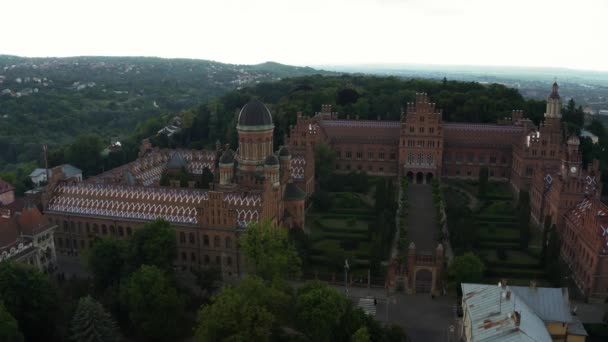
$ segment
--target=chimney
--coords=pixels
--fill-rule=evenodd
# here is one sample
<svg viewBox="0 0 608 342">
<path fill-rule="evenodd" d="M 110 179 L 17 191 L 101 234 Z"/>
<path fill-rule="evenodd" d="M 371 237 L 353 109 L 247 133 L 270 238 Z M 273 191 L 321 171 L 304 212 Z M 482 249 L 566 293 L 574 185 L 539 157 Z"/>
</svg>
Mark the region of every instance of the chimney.
<svg viewBox="0 0 608 342">
<path fill-rule="evenodd" d="M 505 294 L 505 298 L 506 300 L 510 300 L 511 298 L 511 291 L 507 291 Z"/>
<path fill-rule="evenodd" d="M 536 289 L 537 285 L 537 284 L 535 280 L 531 280 L 533 281 L 530 281 L 530 288 L 532 289 Z"/>
<path fill-rule="evenodd" d="M 503 278 L 500 283 L 503 289 L 507 287 L 507 279 L 505 278 Z"/>
<path fill-rule="evenodd" d="M 520 313 L 516 311 L 515 311 L 513 315 L 513 318 L 516 325 L 518 326 L 520 325 L 521 317 Z"/>
</svg>

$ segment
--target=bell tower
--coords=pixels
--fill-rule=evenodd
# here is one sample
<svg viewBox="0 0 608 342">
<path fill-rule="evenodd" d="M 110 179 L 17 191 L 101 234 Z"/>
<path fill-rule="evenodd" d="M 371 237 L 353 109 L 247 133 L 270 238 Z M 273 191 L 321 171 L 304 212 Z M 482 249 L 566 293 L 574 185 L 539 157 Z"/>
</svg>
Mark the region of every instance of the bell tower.
<svg viewBox="0 0 608 342">
<path fill-rule="evenodd" d="M 559 94 L 559 87 L 556 81 L 555 83 L 554 81 L 551 92 L 547 99 L 546 110 L 544 115 L 545 119 L 545 123 L 555 127 L 560 127 L 561 123 L 561 114 L 562 102 L 561 98 Z"/>
</svg>

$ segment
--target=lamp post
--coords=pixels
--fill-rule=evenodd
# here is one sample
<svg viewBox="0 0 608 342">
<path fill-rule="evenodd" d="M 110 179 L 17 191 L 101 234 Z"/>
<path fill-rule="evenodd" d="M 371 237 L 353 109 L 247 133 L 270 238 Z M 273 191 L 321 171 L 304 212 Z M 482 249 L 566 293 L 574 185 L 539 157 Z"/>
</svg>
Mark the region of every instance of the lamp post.
<svg viewBox="0 0 608 342">
<path fill-rule="evenodd" d="M 345 259 L 344 267 L 345 275 L 345 281 L 344 279 L 345 285 L 345 290 L 347 297 L 348 295 L 348 278 L 349 264 L 347 259 Z"/>
</svg>

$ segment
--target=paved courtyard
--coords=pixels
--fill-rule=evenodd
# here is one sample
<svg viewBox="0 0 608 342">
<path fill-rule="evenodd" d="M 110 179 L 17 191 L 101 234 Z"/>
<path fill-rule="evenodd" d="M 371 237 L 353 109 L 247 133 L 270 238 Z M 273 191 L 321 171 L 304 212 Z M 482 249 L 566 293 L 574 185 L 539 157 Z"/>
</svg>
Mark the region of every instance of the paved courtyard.
<svg viewBox="0 0 608 342">
<path fill-rule="evenodd" d="M 396 293 L 388 296 L 388 308 L 387 304 L 387 293 L 385 289 L 349 288 L 348 295 L 355 304 L 359 303 L 359 298 L 377 298 L 375 318 L 380 321 L 398 325 L 403 327 L 412 342 L 446 342 L 457 342 L 457 317 L 453 307 L 457 302 L 457 297 L 445 296 L 431 298 L 429 294 L 409 295 L 401 293 Z M 333 286 L 339 290 L 345 292 L 344 286 Z M 454 327 L 454 331 L 450 333 L 450 326 Z"/>
</svg>

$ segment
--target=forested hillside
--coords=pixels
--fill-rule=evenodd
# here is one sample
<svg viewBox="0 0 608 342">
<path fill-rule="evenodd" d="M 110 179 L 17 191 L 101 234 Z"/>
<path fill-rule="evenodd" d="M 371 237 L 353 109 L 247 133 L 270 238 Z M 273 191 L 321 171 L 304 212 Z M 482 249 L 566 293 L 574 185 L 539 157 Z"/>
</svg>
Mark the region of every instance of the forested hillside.
<svg viewBox="0 0 608 342">
<path fill-rule="evenodd" d="M 212 148 L 217 140 L 236 147 L 237 137 L 235 128 L 238 111 L 249 99 L 256 98 L 266 103 L 272 112 L 275 125 L 275 148 L 284 143 L 284 136 L 296 121 L 296 112 L 301 111 L 307 115 L 312 115 L 324 104 L 331 104 L 343 119 L 348 115 L 362 119 L 399 120 L 403 105 L 414 100 L 416 92 L 427 92 L 432 100 L 443 110 L 443 120 L 450 121 L 491 123 L 510 115 L 513 109 L 523 109 L 526 116 L 539 124 L 545 109 L 545 101 L 525 99 L 515 90 L 498 84 L 484 85 L 473 82 L 419 80 L 390 77 L 360 76 L 355 75 L 327 76 L 314 75 L 282 79 L 278 81 L 261 83 L 241 88 L 210 99 L 185 110 L 166 111 L 161 115 L 156 115 L 137 125 L 131 124 L 132 133 L 122 140 L 122 150 L 101 157 L 100 152 L 107 146 L 107 136 L 98 134 L 100 130 L 73 130 L 85 134 L 78 136 L 74 142 L 51 149 L 49 159 L 51 166 L 67 162 L 82 168 L 87 177 L 132 160 L 136 157 L 139 145 L 143 138 L 151 137 L 154 144 L 161 147 Z M 573 133 L 584 127 L 582 110 L 572 101 L 564 108 L 564 118 Z M 158 130 L 175 121 L 175 117 L 179 118 L 181 130 L 170 137 L 156 134 Z M 601 148 L 583 140 L 582 147 L 585 152 L 585 159 L 600 155 Z M 605 144 L 602 124 L 593 123 L 593 131 L 600 136 L 601 142 Z M 167 94 L 176 94 L 174 88 L 168 87 Z M 165 94 L 166 101 L 178 101 Z M 608 156 L 601 155 L 602 160 L 608 160 Z"/>
<path fill-rule="evenodd" d="M 193 107 L 208 99 L 249 84 L 321 72 L 310 68 L 296 67 L 272 63 L 253 65 L 233 65 L 201 60 L 124 57 L 24 58 L 0 55 L 0 171 L 15 168 L 11 164 L 40 159 L 41 142 L 56 146 L 72 142 L 77 134 L 92 133 L 101 136 L 105 145 L 113 138 L 122 139 L 132 132 L 137 124 L 165 113 L 171 113 Z"/>
</svg>

